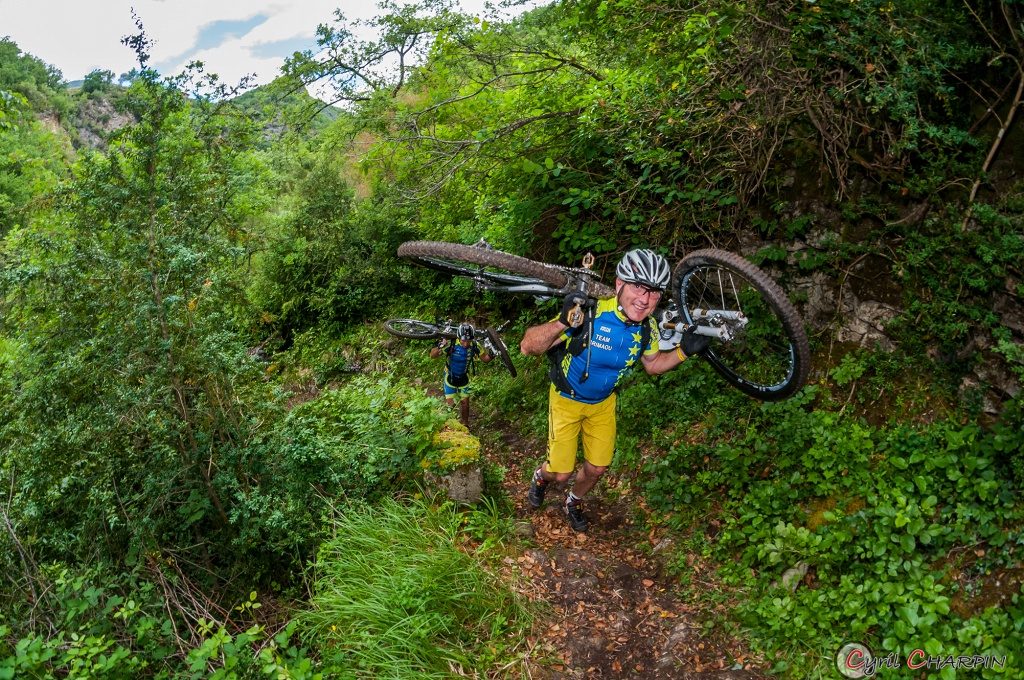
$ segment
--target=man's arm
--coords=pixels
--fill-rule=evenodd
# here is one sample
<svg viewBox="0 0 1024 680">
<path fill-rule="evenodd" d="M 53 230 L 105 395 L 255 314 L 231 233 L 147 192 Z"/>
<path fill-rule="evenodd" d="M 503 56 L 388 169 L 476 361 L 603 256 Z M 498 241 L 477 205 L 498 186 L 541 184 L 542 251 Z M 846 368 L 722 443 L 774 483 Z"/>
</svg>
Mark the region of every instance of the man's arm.
<svg viewBox="0 0 1024 680">
<path fill-rule="evenodd" d="M 520 349 L 523 354 L 530 356 L 540 356 L 560 341 L 562 334 L 569 327 L 558 320 L 554 320 L 547 323 L 531 327 L 526 330 L 520 345 Z"/>
<path fill-rule="evenodd" d="M 642 361 L 646 372 L 651 375 L 656 375 L 664 373 L 674 368 L 692 356 L 702 354 L 711 342 L 709 336 L 695 334 L 692 328 L 682 333 L 679 344 L 673 349 L 643 356 Z"/>
<path fill-rule="evenodd" d="M 657 375 L 665 373 L 681 364 L 684 360 L 679 355 L 675 349 L 667 351 L 662 351 L 655 354 L 642 356 L 642 363 L 645 370 L 649 375 Z"/>
<path fill-rule="evenodd" d="M 584 307 L 590 304 L 585 296 L 578 292 L 571 292 L 564 298 L 561 312 L 558 318 L 550 322 L 528 328 L 520 344 L 520 349 L 523 354 L 531 356 L 537 356 L 543 354 L 560 342 L 563 334 L 571 325 L 571 321 L 583 312 L 585 318 Z M 580 319 L 576 318 L 577 325 Z"/>
</svg>

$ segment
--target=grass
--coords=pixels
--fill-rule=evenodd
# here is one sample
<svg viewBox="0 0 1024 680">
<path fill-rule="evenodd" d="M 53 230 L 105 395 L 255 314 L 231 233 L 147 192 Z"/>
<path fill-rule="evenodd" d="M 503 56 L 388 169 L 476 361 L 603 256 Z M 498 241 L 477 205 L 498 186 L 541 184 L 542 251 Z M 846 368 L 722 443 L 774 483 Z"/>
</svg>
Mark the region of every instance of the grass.
<svg viewBox="0 0 1024 680">
<path fill-rule="evenodd" d="M 335 537 L 323 544 L 318 557 L 310 608 L 301 618 L 311 643 L 320 649 L 326 675 L 349 678 L 447 678 L 480 674 L 508 662 L 512 654 L 508 643 L 524 636 L 530 625 L 530 615 L 523 601 L 484 569 L 479 560 L 459 549 L 459 530 L 465 520 L 450 503 L 434 509 L 424 502 L 404 504 L 388 499 L 378 506 L 348 510 L 335 525 Z"/>
</svg>

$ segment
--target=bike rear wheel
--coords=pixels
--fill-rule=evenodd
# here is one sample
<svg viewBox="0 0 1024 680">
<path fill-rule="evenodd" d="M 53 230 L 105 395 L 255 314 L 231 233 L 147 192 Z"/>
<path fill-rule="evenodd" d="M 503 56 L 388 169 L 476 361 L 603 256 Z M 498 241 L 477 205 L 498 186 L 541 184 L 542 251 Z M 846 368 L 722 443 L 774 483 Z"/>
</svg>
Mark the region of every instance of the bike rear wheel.
<svg viewBox="0 0 1024 680">
<path fill-rule="evenodd" d="M 500 336 L 494 328 L 486 328 L 486 334 L 488 339 L 496 351 L 503 364 L 513 377 L 517 377 L 517 371 L 513 363 L 504 340 Z"/>
<path fill-rule="evenodd" d="M 399 256 L 412 258 L 421 265 L 455 276 L 472 279 L 486 289 L 512 293 L 545 294 L 553 296 L 568 294 L 569 274 L 560 267 L 477 245 L 468 245 L 431 241 L 411 241 L 402 244 L 398 249 Z M 595 281 L 590 284 L 588 293 L 595 297 L 610 297 L 613 293 L 612 288 Z"/>
<path fill-rule="evenodd" d="M 384 327 L 387 332 L 398 337 L 413 339 L 432 339 L 441 337 L 441 328 L 434 324 L 412 319 L 391 319 L 384 322 Z"/>
<path fill-rule="evenodd" d="M 731 340 L 712 343 L 703 355 L 726 381 L 749 396 L 766 401 L 787 399 L 806 383 L 810 367 L 810 349 L 801 318 L 781 288 L 756 266 L 734 253 L 715 249 L 697 250 L 683 258 L 674 271 L 672 289 L 687 324 L 708 323 L 702 319 L 693 320 L 695 309 L 741 312 L 748 321 Z"/>
</svg>

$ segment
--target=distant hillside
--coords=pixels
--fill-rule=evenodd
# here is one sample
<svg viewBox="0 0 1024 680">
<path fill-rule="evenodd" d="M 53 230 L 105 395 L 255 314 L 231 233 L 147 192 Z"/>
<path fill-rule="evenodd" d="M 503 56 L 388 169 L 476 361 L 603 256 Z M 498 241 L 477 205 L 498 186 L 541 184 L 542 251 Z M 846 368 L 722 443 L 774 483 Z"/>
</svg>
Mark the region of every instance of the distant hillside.
<svg viewBox="0 0 1024 680">
<path fill-rule="evenodd" d="M 28 53 L 23 53 L 16 43 L 4 36 L 0 41 L 0 92 L 5 93 L 4 101 L 11 101 L 10 95 L 16 95 L 24 100 L 19 106 L 35 112 L 56 111 L 60 112 L 66 110 L 69 105 L 66 89 L 63 85 L 63 79 L 59 70 Z"/>
<path fill-rule="evenodd" d="M 112 133 L 134 122 L 134 117 L 118 109 L 118 102 L 124 96 L 126 88 L 114 84 L 110 84 L 100 89 L 86 93 L 80 89 L 73 93 L 74 108 L 63 124 L 76 148 L 86 148 L 102 150 L 106 147 L 107 140 Z"/>
<path fill-rule="evenodd" d="M 305 135 L 316 135 L 342 115 L 341 111 L 313 98 L 303 90 L 286 94 L 279 85 L 271 84 L 255 88 L 235 98 L 232 103 L 259 123 L 264 128 L 264 139 L 270 140 L 280 136 L 290 127 L 302 128 Z M 80 89 L 73 94 L 74 106 L 65 126 L 76 147 L 102 148 L 111 133 L 132 122 L 130 118 L 117 110 L 117 102 L 127 88 L 112 83 L 87 93 Z"/>
<path fill-rule="evenodd" d="M 308 133 L 316 134 L 320 132 L 345 113 L 341 110 L 311 96 L 304 88 L 294 89 L 282 78 L 264 86 L 257 87 L 237 97 L 234 102 L 242 111 L 263 122 L 268 137 L 279 135 L 288 127 L 301 128 Z"/>
</svg>

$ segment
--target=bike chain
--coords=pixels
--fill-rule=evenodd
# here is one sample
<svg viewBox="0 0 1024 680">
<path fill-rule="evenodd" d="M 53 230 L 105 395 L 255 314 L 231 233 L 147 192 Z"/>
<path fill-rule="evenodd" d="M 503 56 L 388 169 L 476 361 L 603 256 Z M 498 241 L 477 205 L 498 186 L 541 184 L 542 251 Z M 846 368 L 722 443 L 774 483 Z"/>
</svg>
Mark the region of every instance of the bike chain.
<svg viewBox="0 0 1024 680">
<path fill-rule="evenodd" d="M 599 277 L 598 273 L 594 270 L 582 267 L 568 267 L 545 264 L 545 266 L 563 271 L 585 275 L 596 279 Z"/>
</svg>

